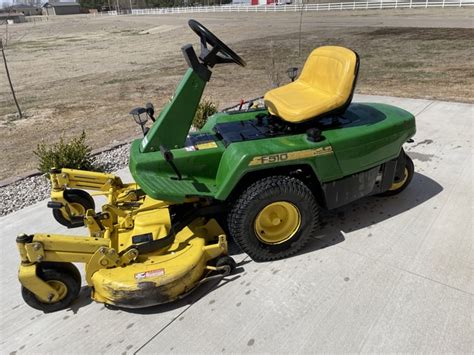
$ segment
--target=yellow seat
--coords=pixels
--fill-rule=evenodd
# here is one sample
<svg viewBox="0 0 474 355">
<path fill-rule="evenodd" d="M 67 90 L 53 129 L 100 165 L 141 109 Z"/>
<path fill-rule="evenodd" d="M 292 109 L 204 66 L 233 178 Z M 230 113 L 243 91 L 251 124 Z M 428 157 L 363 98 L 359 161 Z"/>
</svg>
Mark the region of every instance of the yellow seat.
<svg viewBox="0 0 474 355">
<path fill-rule="evenodd" d="M 358 72 L 358 66 L 359 62 L 357 54 L 353 51 L 344 47 L 330 46 L 323 46 L 312 51 L 308 58 L 298 79 L 291 83 L 269 91 L 265 94 L 264 99 L 265 104 L 271 114 L 279 117 L 287 122 L 298 123 L 329 113 L 345 109 L 351 100 Z"/>
</svg>

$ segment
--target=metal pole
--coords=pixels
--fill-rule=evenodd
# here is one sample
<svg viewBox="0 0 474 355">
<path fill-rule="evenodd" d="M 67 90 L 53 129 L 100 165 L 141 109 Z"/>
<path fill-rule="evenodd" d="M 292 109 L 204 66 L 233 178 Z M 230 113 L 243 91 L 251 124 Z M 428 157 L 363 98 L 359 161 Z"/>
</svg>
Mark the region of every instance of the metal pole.
<svg viewBox="0 0 474 355">
<path fill-rule="evenodd" d="M 1 49 L 5 67 L 6 72 L 7 76 L 10 86 L 11 90 L 20 118 L 23 118 L 23 115 L 17 100 L 13 86 L 8 68 L 7 63 L 6 57 L 4 51 L 3 42 L 1 38 L 0 41 L 0 49 Z"/>
</svg>

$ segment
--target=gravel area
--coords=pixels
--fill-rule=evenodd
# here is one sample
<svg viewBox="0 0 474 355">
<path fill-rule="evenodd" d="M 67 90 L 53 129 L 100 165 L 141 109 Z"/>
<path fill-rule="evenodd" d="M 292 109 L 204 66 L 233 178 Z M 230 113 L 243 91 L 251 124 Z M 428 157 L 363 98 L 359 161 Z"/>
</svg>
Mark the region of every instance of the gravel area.
<svg viewBox="0 0 474 355">
<path fill-rule="evenodd" d="M 0 188 L 0 216 L 4 216 L 28 206 L 48 198 L 50 194 L 50 183 L 45 175 L 38 175 L 26 178 Z M 129 157 L 130 144 L 125 144 L 100 153 L 94 156 L 96 162 L 105 172 L 113 172 L 118 170 L 127 166 Z M 254 99 L 247 101 L 242 104 L 242 109 L 248 109 L 253 104 L 257 107 L 263 107 L 263 103 L 262 96 Z M 240 109 L 240 104 L 225 109 L 222 111 L 235 111 Z M 195 127 L 191 127 L 191 131 L 195 131 Z"/>
<path fill-rule="evenodd" d="M 50 193 L 50 181 L 43 175 L 37 175 L 20 180 L 6 186 L 0 188 L 0 216 L 4 216 L 8 214 L 48 198 Z M 125 167 L 128 165 L 129 151 L 130 145 L 126 144 L 100 153 L 94 156 L 98 165 L 108 172 L 112 172 Z"/>
</svg>

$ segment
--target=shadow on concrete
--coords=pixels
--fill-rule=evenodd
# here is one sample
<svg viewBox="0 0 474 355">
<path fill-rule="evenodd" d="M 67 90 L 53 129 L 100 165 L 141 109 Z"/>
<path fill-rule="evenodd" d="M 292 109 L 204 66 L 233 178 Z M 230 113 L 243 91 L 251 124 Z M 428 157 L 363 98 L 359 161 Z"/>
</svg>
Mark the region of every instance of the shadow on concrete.
<svg viewBox="0 0 474 355">
<path fill-rule="evenodd" d="M 319 234 L 302 250 L 292 257 L 309 253 L 344 242 L 345 238 L 343 232 L 346 233 L 369 227 L 416 207 L 422 204 L 438 194 L 443 190 L 442 186 L 432 179 L 422 174 L 415 172 L 411 183 L 406 189 L 398 195 L 387 197 L 369 196 L 361 199 L 342 207 L 330 211 L 321 209 L 320 213 L 321 223 L 321 229 Z M 232 251 L 235 253 L 241 253 L 238 247 L 233 240 L 229 240 L 229 245 L 232 245 Z"/>
<path fill-rule="evenodd" d="M 79 309 L 92 303 L 91 294 L 91 290 L 89 286 L 82 286 L 80 290 L 79 294 L 75 301 L 70 305 L 69 310 L 71 310 L 76 315 Z"/>
<path fill-rule="evenodd" d="M 170 303 L 143 308 L 132 309 L 122 308 L 109 305 L 105 307 L 113 311 L 123 311 L 131 313 L 147 315 L 148 314 L 164 313 L 178 309 L 183 308 L 183 312 L 188 307 L 219 288 L 224 286 L 228 283 L 235 281 L 241 277 L 240 274 L 244 272 L 243 265 L 247 264 L 251 260 L 245 260 L 237 264 L 237 267 L 232 274 L 225 277 L 222 277 L 211 280 L 200 285 L 193 291 L 181 299 Z"/>
<path fill-rule="evenodd" d="M 322 235 L 312 239 L 305 248 L 295 255 L 296 256 L 314 252 L 343 242 L 345 241 L 344 234 L 340 231 L 335 230 L 331 230 L 326 232 Z"/>
<path fill-rule="evenodd" d="M 438 194 L 443 190 L 442 186 L 430 178 L 420 173 L 415 173 L 412 181 L 406 190 L 395 196 L 385 197 L 369 196 L 345 206 L 331 211 L 321 210 L 321 222 L 322 228 L 319 235 L 314 238 L 304 249 L 294 256 L 306 254 L 341 243 L 345 241 L 343 232 L 346 233 L 366 228 L 398 215 L 413 208 L 417 207 Z M 138 309 L 127 309 L 110 306 L 106 306 L 111 310 L 120 310 L 138 314 L 146 314 L 163 313 L 174 310 L 188 307 L 215 290 L 241 277 L 240 275 L 244 270 L 243 266 L 251 261 L 248 257 L 236 265 L 238 266 L 232 275 L 207 282 L 201 285 L 194 291 L 182 299 L 167 304 Z M 78 309 L 91 303 L 89 287 L 83 287 L 78 298 L 70 308 L 75 314 Z M 235 256 L 242 253 L 233 240 L 229 240 L 229 253 Z"/>
<path fill-rule="evenodd" d="M 438 194 L 443 190 L 442 186 L 432 179 L 420 173 L 415 173 L 411 183 L 404 191 L 397 195 L 389 197 L 368 196 L 345 206 L 330 211 L 326 210 L 321 210 L 321 233 L 304 249 L 297 256 L 322 249 L 343 242 L 345 239 L 343 233 L 346 233 L 366 228 L 377 224 L 383 221 L 394 217 L 413 208 L 417 207 Z"/>
<path fill-rule="evenodd" d="M 369 196 L 346 206 L 327 212 L 322 216 L 325 230 L 334 228 L 347 232 L 358 230 L 381 222 L 417 207 L 438 194 L 443 190 L 442 186 L 430 178 L 420 173 L 415 173 L 411 183 L 404 191 L 397 195 L 388 197 Z"/>
</svg>

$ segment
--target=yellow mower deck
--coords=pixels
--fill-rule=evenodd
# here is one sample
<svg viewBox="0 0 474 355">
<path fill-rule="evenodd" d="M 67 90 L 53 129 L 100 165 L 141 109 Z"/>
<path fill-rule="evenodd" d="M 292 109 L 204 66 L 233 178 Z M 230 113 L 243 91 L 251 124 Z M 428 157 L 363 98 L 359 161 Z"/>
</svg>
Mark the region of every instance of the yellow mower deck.
<svg viewBox="0 0 474 355">
<path fill-rule="evenodd" d="M 102 206 L 102 212 L 97 214 L 92 210 L 87 210 L 84 217 L 84 222 L 89 231 L 89 237 L 51 234 L 22 235 L 16 239 L 21 258 L 19 277 L 22 286 L 35 295 L 40 304 L 51 305 L 64 299 L 64 282 L 43 280 L 39 269 L 43 265 L 56 265 L 50 263 L 85 263 L 86 282 L 92 289 L 92 298 L 96 301 L 128 308 L 144 307 L 173 301 L 192 290 L 212 271 L 221 271 L 209 262 L 227 253 L 227 242 L 222 230 L 215 220 L 198 217 L 175 233 L 167 203 L 142 195 L 136 184 L 123 184 L 119 178 L 109 174 L 64 169 L 51 175 L 52 187 L 52 200 L 60 205 L 64 216 L 75 217 L 64 195 L 67 188 L 78 187 L 99 191 L 107 197 L 108 203 Z M 158 243 L 154 250 L 141 249 L 142 243 L 149 243 Z"/>
<path fill-rule="evenodd" d="M 194 233 L 190 230 L 180 232 L 178 239 L 165 255 L 154 255 L 139 257 L 137 262 L 123 267 L 97 270 L 91 279 L 94 286 L 93 298 L 97 301 L 129 308 L 136 308 L 171 302 L 192 290 L 201 279 L 206 270 L 208 261 L 222 254 L 226 249 L 226 241 L 223 235 L 218 243 L 206 246 L 206 240 L 204 236 Z"/>
</svg>

